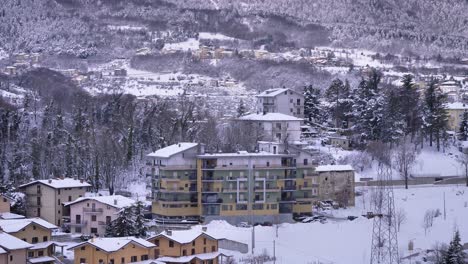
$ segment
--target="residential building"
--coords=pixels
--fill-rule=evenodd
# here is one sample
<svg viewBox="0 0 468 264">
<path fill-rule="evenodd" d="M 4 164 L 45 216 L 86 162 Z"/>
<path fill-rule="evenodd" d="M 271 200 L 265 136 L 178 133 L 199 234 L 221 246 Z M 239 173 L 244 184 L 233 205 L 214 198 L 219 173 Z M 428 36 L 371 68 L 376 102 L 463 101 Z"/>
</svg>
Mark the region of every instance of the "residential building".
<svg viewBox="0 0 468 264">
<path fill-rule="evenodd" d="M 33 263 L 42 263 L 46 264 L 51 263 L 55 263 L 54 253 L 57 246 L 62 247 L 64 246 L 62 244 L 51 241 L 52 231 L 58 227 L 39 218 L 33 218 L 29 219 L 22 219 L 0 220 L 0 227 L 2 231 L 32 245 L 27 250 L 27 254 L 28 262 Z"/>
<path fill-rule="evenodd" d="M 293 116 L 280 113 L 275 113 L 269 112 L 264 114 L 250 114 L 241 117 L 237 119 L 242 122 L 248 122 L 252 127 L 254 132 L 257 139 L 263 141 L 271 141 L 283 143 L 287 142 L 291 142 L 300 141 L 301 137 L 301 123 L 303 119 Z"/>
<path fill-rule="evenodd" d="M 338 202 L 342 206 L 355 206 L 355 194 L 354 189 L 355 187 L 354 170 L 350 165 L 323 165 L 321 166 L 317 166 L 315 170 L 318 175 L 319 192 L 319 196 L 321 200 L 332 200 Z"/>
<path fill-rule="evenodd" d="M 264 91 L 257 96 L 257 112 L 265 114 L 268 113 L 281 113 L 287 115 L 291 115 L 300 118 L 304 118 L 304 96 L 300 93 L 288 88 L 276 88 L 274 89 L 269 89 Z"/>
<path fill-rule="evenodd" d="M 157 235 L 149 238 L 148 241 L 156 245 L 155 254 L 156 260 L 169 264 L 176 263 L 184 263 L 203 264 L 207 263 L 214 264 L 225 263 L 221 261 L 226 255 L 219 252 L 218 239 L 204 231 L 191 230 L 175 231 L 167 230 Z"/>
<path fill-rule="evenodd" d="M 65 206 L 69 208 L 70 214 L 70 222 L 64 224 L 70 228 L 71 233 L 77 233 L 90 234 L 100 236 L 104 236 L 106 227 L 108 224 L 117 218 L 117 214 L 122 208 L 130 206 L 136 202 L 129 198 L 119 195 L 113 195 L 111 196 L 106 196 L 84 197 L 79 198 L 74 201 L 65 204 Z"/>
<path fill-rule="evenodd" d="M 10 212 L 10 205 L 12 200 L 11 199 L 11 198 L 4 194 L 0 194 L 0 213 L 6 213 Z"/>
<path fill-rule="evenodd" d="M 106 264 L 115 263 L 113 264 L 129 263 L 148 260 L 154 258 L 154 251 L 155 245 L 141 238 L 129 237 L 107 237 L 105 238 L 95 238 L 68 248 L 68 250 L 74 250 L 74 264 L 79 264 L 83 263 L 90 264 Z"/>
<path fill-rule="evenodd" d="M 256 222 L 290 221 L 293 215 L 310 214 L 314 203 L 322 199 L 335 199 L 331 192 L 325 192 L 320 196 L 321 181 L 318 173 L 314 170 L 317 163 L 315 159 L 316 155 L 313 151 L 302 149 L 300 145 L 290 145 L 286 148 L 284 144 L 273 142 L 259 142 L 259 151 L 252 153 L 241 151 L 234 153 L 204 153 L 202 147 L 195 143 L 180 143 L 162 149 L 148 155 L 148 164 L 153 180 L 153 213 L 156 219 L 163 221 L 187 219 L 203 219 L 208 221 L 216 219 L 223 219 L 235 224 L 244 221 L 250 221 L 252 216 Z M 333 173 L 329 179 L 335 181 Z M 334 188 L 338 189 L 341 185 L 337 184 Z M 353 183 L 350 187 L 355 188 Z M 354 189 L 350 191 L 354 194 Z"/>
<path fill-rule="evenodd" d="M 468 104 L 457 102 L 459 103 L 448 103 L 446 106 L 448 117 L 448 130 L 456 132 L 459 132 L 461 121 L 462 123 L 463 113 L 468 110 Z"/>
<path fill-rule="evenodd" d="M 350 140 L 348 137 L 344 136 L 335 135 L 333 136 L 329 136 L 328 138 L 329 144 L 335 147 L 341 148 L 345 150 L 349 150 L 351 146 L 350 144 Z"/>
<path fill-rule="evenodd" d="M 460 100 L 460 91 L 462 87 L 460 83 L 452 78 L 447 80 L 441 81 L 438 85 L 442 93 L 446 94 L 447 96 L 448 101 L 452 103 L 457 102 Z"/>
<path fill-rule="evenodd" d="M 37 180 L 20 186 L 21 191 L 26 194 L 27 209 L 26 214 L 27 217 L 39 217 L 60 227 L 63 222 L 62 217 L 68 213 L 64 213 L 63 202 L 70 202 L 84 196 L 85 193 L 91 185 L 83 181 L 70 178 L 61 178 L 59 179 Z"/>
<path fill-rule="evenodd" d="M 152 179 L 152 194 L 153 200 L 152 209 L 155 214 L 166 217 L 198 218 L 200 214 L 198 204 L 198 196 L 199 182 L 197 178 L 197 154 L 201 152 L 202 145 L 195 143 L 179 143 L 161 149 L 148 155 L 148 170 Z"/>
<path fill-rule="evenodd" d="M 0 230 L 0 264 L 25 264 L 27 261 L 27 250 L 33 246 L 26 242 L 4 232 Z"/>
</svg>

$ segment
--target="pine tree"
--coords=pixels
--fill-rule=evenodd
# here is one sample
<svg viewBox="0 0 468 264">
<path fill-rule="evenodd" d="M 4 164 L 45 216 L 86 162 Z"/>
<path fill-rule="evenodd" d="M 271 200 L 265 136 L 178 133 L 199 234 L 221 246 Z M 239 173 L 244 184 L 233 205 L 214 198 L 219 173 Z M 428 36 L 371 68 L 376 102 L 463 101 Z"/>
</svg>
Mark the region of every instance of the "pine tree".
<svg viewBox="0 0 468 264">
<path fill-rule="evenodd" d="M 316 89 L 311 85 L 304 87 L 304 115 L 307 121 L 311 124 L 316 123 L 322 123 L 324 120 L 323 112 L 321 106 L 319 99 L 320 97 L 320 89 Z"/>
<path fill-rule="evenodd" d="M 381 138 L 384 142 L 390 142 L 390 143 L 398 141 L 402 137 L 404 133 L 405 123 L 402 111 L 400 97 L 398 93 L 399 91 L 393 87 L 389 87 L 387 92 L 385 96 L 385 100 L 383 118 L 383 129 L 384 133 L 382 133 Z"/>
<path fill-rule="evenodd" d="M 353 94 L 354 102 L 353 106 L 354 128 L 355 131 L 360 134 L 362 140 L 377 140 L 381 138 L 383 129 L 383 117 L 385 100 L 384 95 L 380 93 L 379 86 L 381 77 L 381 73 L 374 69 L 373 68 L 367 79 L 362 79 L 358 87 L 354 90 Z"/>
<path fill-rule="evenodd" d="M 453 238 L 446 253 L 444 258 L 445 260 L 445 264 L 464 264 L 465 262 L 465 254 L 463 250 L 463 246 L 461 245 L 461 241 L 458 229 L 455 233 Z"/>
<path fill-rule="evenodd" d="M 137 201 L 133 206 L 132 204 L 133 209 L 134 221 L 134 227 L 135 231 L 134 235 L 138 237 L 145 237 L 147 233 L 146 220 L 144 216 L 144 205 L 142 201 Z"/>
<path fill-rule="evenodd" d="M 241 99 L 238 106 L 237 111 L 237 117 L 240 117 L 246 114 L 247 112 L 246 106 L 245 105 L 243 99 Z"/>
<path fill-rule="evenodd" d="M 129 206 L 130 207 L 125 207 L 119 211 L 117 218 L 110 223 L 106 228 L 106 236 L 113 237 L 124 237 L 131 236 L 135 234 L 135 223 L 134 219 L 133 208 Z"/>
<path fill-rule="evenodd" d="M 459 136 L 461 140 L 466 141 L 468 138 L 468 112 L 464 112 L 463 115 L 461 123 L 460 122 Z"/>
<path fill-rule="evenodd" d="M 335 123 L 335 127 L 341 128 L 343 127 L 347 127 L 349 120 L 351 110 L 352 102 L 350 94 L 350 87 L 347 79 L 344 84 L 340 79 L 335 79 L 328 88 L 325 93 L 325 97 L 329 103 L 330 113 Z"/>
<path fill-rule="evenodd" d="M 440 139 L 442 139 L 444 135 L 448 120 L 448 116 L 447 111 L 445 107 L 446 101 L 446 95 L 441 92 L 439 88 L 437 88 L 435 80 L 432 80 L 426 90 L 425 95 L 425 103 L 423 111 L 423 124 L 426 135 L 429 135 L 430 146 L 432 146 L 435 137 L 437 145 L 437 150 L 440 150 Z"/>
<path fill-rule="evenodd" d="M 412 75 L 407 74 L 403 76 L 402 80 L 403 84 L 401 88 L 400 97 L 399 101 L 401 102 L 401 111 L 405 125 L 404 131 L 406 135 L 411 134 L 412 139 L 414 136 L 420 129 L 422 121 L 421 121 L 420 98 L 419 94 L 414 84 Z"/>
</svg>

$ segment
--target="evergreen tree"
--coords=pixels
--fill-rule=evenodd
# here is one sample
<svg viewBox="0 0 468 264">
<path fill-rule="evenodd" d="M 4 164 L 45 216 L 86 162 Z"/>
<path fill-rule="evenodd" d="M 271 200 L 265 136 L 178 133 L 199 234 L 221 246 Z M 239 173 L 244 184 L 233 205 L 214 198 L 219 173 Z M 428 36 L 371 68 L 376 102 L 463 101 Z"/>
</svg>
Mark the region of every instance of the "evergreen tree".
<svg viewBox="0 0 468 264">
<path fill-rule="evenodd" d="M 459 136 L 461 140 L 466 141 L 468 138 L 468 112 L 464 112 L 463 115 L 461 123 L 460 122 Z"/>
<path fill-rule="evenodd" d="M 384 106 L 385 102 L 384 95 L 380 93 L 379 86 L 381 77 L 381 73 L 374 69 L 373 68 L 369 75 L 366 79 L 362 79 L 358 87 L 353 92 L 354 101 L 353 108 L 353 115 L 355 123 L 353 129 L 360 134 L 362 140 L 379 140 L 382 134 Z"/>
<path fill-rule="evenodd" d="M 241 99 L 238 106 L 237 111 L 237 117 L 240 117 L 246 114 L 247 112 L 246 106 L 245 105 L 243 99 Z"/>
<path fill-rule="evenodd" d="M 125 207 L 119 211 L 117 218 L 110 223 L 106 228 L 106 236 L 111 237 L 124 237 L 131 236 L 135 234 L 135 223 L 134 219 L 133 208 L 129 206 L 130 207 Z"/>
<path fill-rule="evenodd" d="M 385 96 L 384 110 L 383 117 L 383 129 L 384 133 L 382 133 L 381 138 L 384 142 L 395 142 L 402 137 L 404 133 L 405 123 L 402 111 L 400 97 L 398 93 L 399 91 L 393 87 L 389 87 L 387 92 Z"/>
<path fill-rule="evenodd" d="M 463 246 L 461 245 L 461 241 L 458 229 L 455 233 L 453 238 L 446 253 L 445 254 L 444 261 L 445 259 L 445 264 L 464 264 L 465 262 L 465 254 L 463 251 Z"/>
<path fill-rule="evenodd" d="M 414 84 L 412 75 L 407 74 L 403 76 L 402 80 L 403 84 L 401 88 L 400 99 L 401 107 L 401 111 L 405 125 L 404 131 L 406 135 L 411 134 L 412 139 L 415 134 L 420 130 L 421 126 L 421 118 L 420 97 L 418 92 Z"/>
<path fill-rule="evenodd" d="M 350 93 L 350 87 L 347 79 L 344 84 L 340 79 L 335 79 L 328 88 L 325 93 L 325 97 L 329 104 L 330 112 L 334 122 L 335 122 L 334 126 L 340 128 L 349 126 L 348 125 L 351 109 L 353 102 Z"/>
<path fill-rule="evenodd" d="M 446 101 L 446 95 L 442 93 L 436 85 L 436 81 L 432 80 L 426 90 L 425 95 L 425 103 L 423 113 L 423 125 L 426 133 L 429 137 L 430 146 L 432 146 L 435 137 L 437 145 L 437 150 L 440 150 L 440 139 L 442 139 L 444 135 L 445 131 L 447 125 L 448 117 L 447 111 L 445 107 Z"/>
<path fill-rule="evenodd" d="M 134 227 L 135 231 L 134 235 L 138 237 L 145 237 L 147 233 L 146 220 L 144 216 L 144 205 L 142 201 L 137 201 L 133 206 L 132 204 L 133 209 L 134 219 Z"/>
<path fill-rule="evenodd" d="M 321 123 L 324 121 L 324 117 L 320 102 L 319 100 L 320 96 L 320 90 L 315 88 L 311 85 L 304 87 L 304 115 L 306 119 L 310 124 L 315 123 Z"/>
</svg>

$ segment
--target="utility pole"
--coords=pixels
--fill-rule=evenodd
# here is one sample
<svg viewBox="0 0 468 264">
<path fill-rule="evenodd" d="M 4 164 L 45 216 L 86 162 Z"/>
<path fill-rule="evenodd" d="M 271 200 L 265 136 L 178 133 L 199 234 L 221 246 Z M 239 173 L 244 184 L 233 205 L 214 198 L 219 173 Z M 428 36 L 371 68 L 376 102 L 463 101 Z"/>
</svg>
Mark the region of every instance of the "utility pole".
<svg viewBox="0 0 468 264">
<path fill-rule="evenodd" d="M 273 240 L 273 264 L 276 264 L 276 253 L 275 240 Z"/>
<path fill-rule="evenodd" d="M 391 174 L 390 166 L 380 164 L 378 171 L 378 182 L 376 195 L 374 203 L 374 212 L 372 238 L 371 257 L 370 264 L 396 264 L 400 262 L 398 254 L 398 246 L 396 225 L 395 208 L 394 202 L 393 187 L 390 182 Z"/>
<path fill-rule="evenodd" d="M 254 219 L 253 215 L 252 200 L 252 196 L 254 184 L 253 183 L 252 160 L 251 156 L 249 156 L 248 169 L 248 176 L 247 174 L 248 180 L 248 200 L 247 204 L 250 216 L 250 223 L 252 227 L 252 232 L 251 236 L 252 242 L 251 240 L 252 245 L 251 250 L 251 254 L 254 255 L 255 241 L 255 227 L 253 219 Z"/>
<path fill-rule="evenodd" d="M 445 191 L 443 194 L 444 211 L 444 220 L 446 220 L 446 204 L 445 195 Z"/>
</svg>

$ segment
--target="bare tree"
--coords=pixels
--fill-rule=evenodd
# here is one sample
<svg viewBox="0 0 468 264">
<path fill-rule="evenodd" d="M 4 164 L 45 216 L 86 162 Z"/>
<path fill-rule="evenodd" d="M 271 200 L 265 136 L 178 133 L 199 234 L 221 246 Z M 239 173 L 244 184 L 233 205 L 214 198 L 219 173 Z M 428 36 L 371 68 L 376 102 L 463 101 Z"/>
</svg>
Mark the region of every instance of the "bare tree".
<svg viewBox="0 0 468 264">
<path fill-rule="evenodd" d="M 400 231 L 400 228 L 403 223 L 406 222 L 407 218 L 406 211 L 402 208 L 400 208 L 396 213 L 395 218 L 396 216 L 396 220 L 398 232 Z"/>
<path fill-rule="evenodd" d="M 429 227 L 432 227 L 434 221 L 435 215 L 435 211 L 430 209 L 427 209 L 424 215 L 423 222 L 422 226 L 423 226 L 425 232 L 425 236 L 427 234 L 427 230 L 431 228 Z"/>
<path fill-rule="evenodd" d="M 408 189 L 408 185 L 409 175 L 411 169 L 415 162 L 417 155 L 417 150 L 408 140 L 404 139 L 400 143 L 396 148 L 393 156 L 395 165 L 401 176 L 405 181 L 405 188 Z"/>
<path fill-rule="evenodd" d="M 464 170 L 465 176 L 465 180 L 467 188 L 468 186 L 468 153 L 462 153 L 458 159 L 458 160 L 461 164 Z"/>
</svg>

